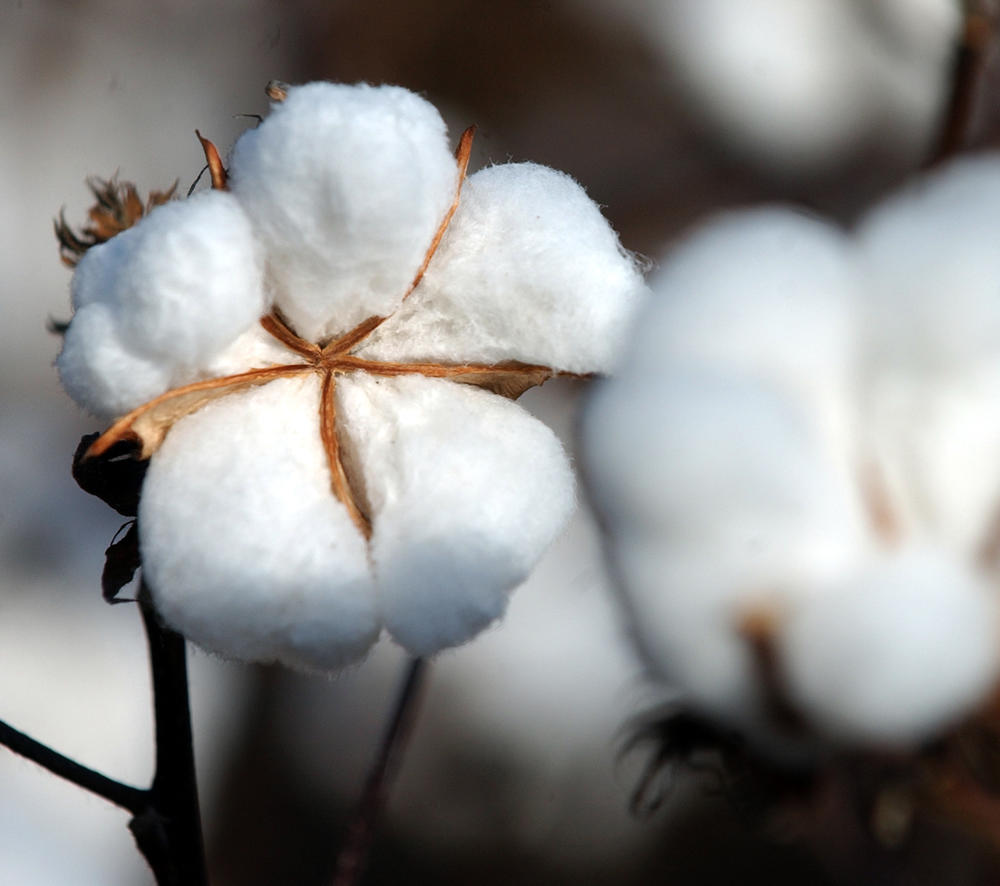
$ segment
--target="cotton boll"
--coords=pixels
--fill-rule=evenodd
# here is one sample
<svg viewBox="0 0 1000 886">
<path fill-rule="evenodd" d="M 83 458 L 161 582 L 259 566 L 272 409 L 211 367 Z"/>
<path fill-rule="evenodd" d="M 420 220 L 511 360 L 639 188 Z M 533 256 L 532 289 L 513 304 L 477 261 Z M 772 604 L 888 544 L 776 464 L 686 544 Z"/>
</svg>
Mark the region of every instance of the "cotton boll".
<svg viewBox="0 0 1000 886">
<path fill-rule="evenodd" d="M 432 360 L 497 362 L 511 359 L 576 372 L 608 372 L 622 346 L 628 324 L 645 288 L 634 260 L 621 249 L 617 236 L 583 189 L 565 174 L 535 164 L 509 164 L 487 168 L 470 177 L 463 188 L 460 205 L 422 283 L 400 310 L 371 337 L 360 354 L 375 359 L 402 361 Z"/>
<path fill-rule="evenodd" d="M 929 175 L 881 204 L 860 224 L 858 238 L 870 284 L 866 301 L 871 361 L 876 372 L 885 363 L 919 372 L 956 371 L 979 362 L 1000 360 L 1000 252 L 996 247 L 996 231 L 1000 225 L 1000 155 L 988 154 L 954 162 L 942 171 Z"/>
<path fill-rule="evenodd" d="M 91 301 L 78 309 L 66 333 L 56 365 L 63 388 L 76 403 L 102 420 L 108 421 L 163 393 L 170 385 L 170 373 L 163 366 L 140 357 L 124 346 L 118 336 L 116 320 L 109 305 Z"/>
<path fill-rule="evenodd" d="M 832 471 L 814 418 L 785 396 L 732 373 L 678 367 L 668 377 L 620 377 L 604 384 L 589 405 L 583 421 L 584 465 L 594 502 L 609 531 L 611 549 L 636 638 L 652 670 L 715 715 L 752 724 L 758 720 L 757 675 L 739 623 L 748 616 L 778 614 L 794 599 L 817 592 L 863 556 L 869 545 L 867 520 L 853 488 Z"/>
<path fill-rule="evenodd" d="M 230 187 L 247 210 L 270 257 L 270 272 L 276 288 L 276 303 L 298 334 L 315 342 L 347 330 L 373 315 L 387 315 L 397 306 L 415 276 L 453 198 L 457 184 L 457 166 L 447 142 L 444 123 L 435 108 L 411 92 L 397 87 L 316 83 L 289 89 L 286 101 L 274 106 L 269 118 L 242 136 L 235 146 L 230 167 Z"/>
<path fill-rule="evenodd" d="M 143 488 L 139 517 L 144 572 L 158 610 L 167 623 L 210 651 L 241 660 L 275 661 L 310 669 L 330 670 L 362 657 L 378 635 L 379 628 L 365 542 L 343 507 L 331 493 L 329 472 L 318 429 L 319 380 L 312 376 L 282 380 L 217 400 L 176 423 L 150 464 Z"/>
<path fill-rule="evenodd" d="M 781 631 L 779 653 L 791 699 L 817 724 L 839 739 L 907 746 L 930 739 L 984 700 L 998 678 L 1000 618 L 995 590 L 961 561 L 943 550 L 913 547 L 883 557 L 843 583 L 836 592 L 803 602 Z"/>
<path fill-rule="evenodd" d="M 508 400 L 481 390 L 442 380 L 409 376 L 387 379 L 358 374 L 338 381 L 338 406 L 349 433 L 354 471 L 361 474 L 373 519 L 371 547 L 383 615 L 388 631 L 413 654 L 422 655 L 466 641 L 504 613 L 509 591 L 522 582 L 568 518 L 574 503 L 573 479 L 563 449 L 552 431 Z"/>
</svg>

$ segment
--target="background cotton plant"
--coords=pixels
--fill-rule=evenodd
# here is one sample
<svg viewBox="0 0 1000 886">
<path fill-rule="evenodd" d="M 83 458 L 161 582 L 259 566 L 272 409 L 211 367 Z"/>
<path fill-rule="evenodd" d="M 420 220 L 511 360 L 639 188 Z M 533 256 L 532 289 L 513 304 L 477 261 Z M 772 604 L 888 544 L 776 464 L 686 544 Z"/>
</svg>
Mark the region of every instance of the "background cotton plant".
<svg viewBox="0 0 1000 886">
<path fill-rule="evenodd" d="M 819 746 L 831 740 L 878 748 L 911 748 L 942 736 L 986 702 L 1000 675 L 1000 587 L 996 559 L 1000 490 L 997 464 L 1000 345 L 992 333 L 1000 285 L 992 221 L 1000 211 L 1000 167 L 994 154 L 954 162 L 878 205 L 850 233 L 791 210 L 771 207 L 728 214 L 707 223 L 668 255 L 654 287 L 656 296 L 636 328 L 636 348 L 616 378 L 603 385 L 586 414 L 587 465 L 638 644 L 653 673 L 678 689 L 684 702 L 745 731 L 773 753 Z"/>
<path fill-rule="evenodd" d="M 303 667 L 333 669 L 363 656 L 384 627 L 417 656 L 463 642 L 502 614 L 509 590 L 522 581 L 574 506 L 573 482 L 563 450 L 551 431 L 506 400 L 556 374 L 607 370 L 644 285 L 633 261 L 582 189 L 562 173 L 527 163 L 493 166 L 464 181 L 471 131 L 452 156 L 441 118 L 430 104 L 402 88 L 312 84 L 289 89 L 270 117 L 238 140 L 222 188 L 155 209 L 131 229 L 86 253 L 77 267 L 73 287 L 74 312 L 57 365 L 70 395 L 97 415 L 123 416 L 88 451 L 94 459 L 122 440 L 135 440 L 150 462 L 137 519 L 145 580 L 165 620 L 208 649 L 245 660 L 280 660 Z"/>
</svg>

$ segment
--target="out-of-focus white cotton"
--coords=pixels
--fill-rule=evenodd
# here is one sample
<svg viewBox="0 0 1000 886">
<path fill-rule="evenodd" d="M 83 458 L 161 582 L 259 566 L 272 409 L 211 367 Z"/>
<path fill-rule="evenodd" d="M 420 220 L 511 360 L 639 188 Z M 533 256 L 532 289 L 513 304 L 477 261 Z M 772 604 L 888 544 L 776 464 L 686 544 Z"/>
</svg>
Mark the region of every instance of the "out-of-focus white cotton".
<svg viewBox="0 0 1000 886">
<path fill-rule="evenodd" d="M 876 207 L 850 235 L 786 210 L 768 209 L 726 214 L 702 227 L 667 257 L 621 373 L 595 392 L 582 428 L 590 487 L 605 523 L 633 632 L 650 669 L 711 715 L 736 722 L 758 737 L 776 737 L 763 700 L 779 687 L 813 731 L 843 740 L 905 746 L 935 736 L 986 699 L 1000 672 L 1000 335 L 993 334 L 1000 297 L 1000 263 L 990 237 L 1000 210 L 1000 162 L 994 156 L 961 161 L 920 181 Z M 761 633 L 775 656 L 773 667 L 760 662 Z"/>
</svg>

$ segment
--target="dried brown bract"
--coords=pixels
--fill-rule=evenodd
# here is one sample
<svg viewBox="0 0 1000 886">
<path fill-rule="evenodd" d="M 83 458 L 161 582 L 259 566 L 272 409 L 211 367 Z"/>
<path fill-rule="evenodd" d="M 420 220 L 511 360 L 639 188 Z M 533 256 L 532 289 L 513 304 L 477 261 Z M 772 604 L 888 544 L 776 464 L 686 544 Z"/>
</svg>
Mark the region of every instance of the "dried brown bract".
<svg viewBox="0 0 1000 886">
<path fill-rule="evenodd" d="M 87 250 L 110 239 L 122 231 L 132 226 L 153 208 L 167 202 L 174 196 L 177 186 L 177 181 L 167 190 L 150 192 L 144 205 L 134 184 L 118 181 L 115 175 L 109 179 L 93 177 L 87 181 L 96 201 L 88 212 L 89 222 L 76 231 L 67 222 L 63 210 L 54 224 L 56 237 L 58 241 L 61 259 L 66 266 L 75 267 Z"/>
</svg>

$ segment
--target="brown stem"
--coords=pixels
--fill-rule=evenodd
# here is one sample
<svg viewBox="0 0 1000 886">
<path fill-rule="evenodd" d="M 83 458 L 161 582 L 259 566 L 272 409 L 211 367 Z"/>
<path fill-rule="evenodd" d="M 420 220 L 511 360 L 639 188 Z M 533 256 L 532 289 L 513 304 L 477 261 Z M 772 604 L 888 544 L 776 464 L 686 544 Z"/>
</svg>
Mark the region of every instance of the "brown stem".
<svg viewBox="0 0 1000 886">
<path fill-rule="evenodd" d="M 391 718 L 375 761 L 368 775 L 361 799 L 349 820 L 345 840 L 338 854 L 332 886 L 356 886 L 360 883 L 376 833 L 377 827 L 404 750 L 414 725 L 427 667 L 426 659 L 416 658 L 410 662 Z"/>
<path fill-rule="evenodd" d="M 129 825 L 138 845 L 154 872 L 158 886 L 207 886 L 207 878 L 194 759 L 186 661 L 186 645 L 183 637 L 161 624 L 151 604 L 148 591 L 143 587 L 140 592 L 140 609 L 148 641 L 153 690 L 156 750 L 156 770 L 150 791 L 151 801 L 148 810 L 136 816 Z"/>
</svg>

